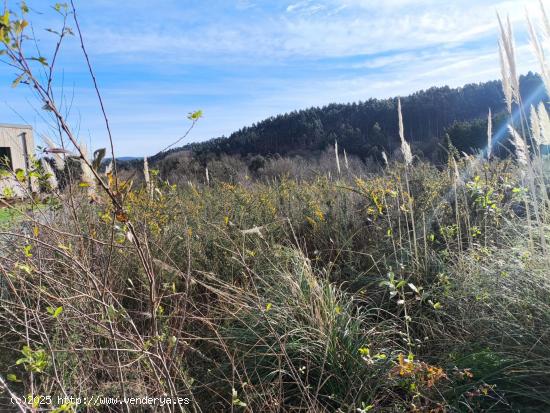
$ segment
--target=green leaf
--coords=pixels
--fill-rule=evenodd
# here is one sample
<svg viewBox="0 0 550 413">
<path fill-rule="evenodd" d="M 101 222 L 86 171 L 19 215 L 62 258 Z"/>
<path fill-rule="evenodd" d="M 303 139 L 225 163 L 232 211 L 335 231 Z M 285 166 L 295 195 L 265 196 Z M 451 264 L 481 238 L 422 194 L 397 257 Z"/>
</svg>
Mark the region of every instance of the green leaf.
<svg viewBox="0 0 550 413">
<path fill-rule="evenodd" d="M 37 57 L 32 57 L 27 60 L 37 61 L 44 66 L 48 67 L 47 59 L 45 57 L 41 56 Z"/>
<path fill-rule="evenodd" d="M 60 306 L 56 308 L 49 306 L 46 309 L 46 310 L 53 318 L 57 318 L 63 311 L 63 307 L 61 306 Z"/>
<path fill-rule="evenodd" d="M 111 305 L 107 308 L 107 313 L 110 318 L 117 318 L 119 313 L 118 312 L 114 307 L 115 306 Z"/>
<path fill-rule="evenodd" d="M 201 110 L 197 110 L 197 111 L 189 113 L 188 115 L 188 119 L 193 121 L 197 121 L 199 119 L 203 116 L 203 111 Z"/>
<path fill-rule="evenodd" d="M 29 258 L 32 257 L 32 252 L 31 254 L 32 246 L 33 245 L 29 244 L 24 247 L 23 248 L 23 252 L 25 256 Z"/>
<path fill-rule="evenodd" d="M 56 308 L 52 315 L 53 318 L 57 318 L 62 312 L 63 311 L 63 307 L 61 306 Z"/>
<path fill-rule="evenodd" d="M 18 168 L 15 172 L 16 178 L 19 182 L 24 183 L 26 179 L 25 172 L 23 169 Z"/>
<path fill-rule="evenodd" d="M 68 8 L 68 4 L 66 3 L 57 3 L 54 5 L 54 9 L 58 12 L 62 12 L 60 11 L 62 10 L 66 12 Z"/>
<path fill-rule="evenodd" d="M 26 345 L 24 346 L 23 347 L 21 351 L 24 356 L 29 357 L 32 355 L 32 351 L 30 347 Z"/>
<path fill-rule="evenodd" d="M 15 193 L 12 188 L 8 187 L 5 187 L 3 190 L 3 194 L 4 198 L 10 199 L 14 197 L 15 195 Z"/>
<path fill-rule="evenodd" d="M 7 378 L 8 381 L 13 382 L 20 382 L 23 380 L 18 379 L 16 375 L 12 373 L 13 374 L 7 374 L 6 378 Z"/>
<path fill-rule="evenodd" d="M 374 409 L 374 405 L 367 405 L 367 404 L 363 402 L 361 405 L 361 406 L 362 407 L 357 409 L 358 413 L 367 413 Z"/>
</svg>

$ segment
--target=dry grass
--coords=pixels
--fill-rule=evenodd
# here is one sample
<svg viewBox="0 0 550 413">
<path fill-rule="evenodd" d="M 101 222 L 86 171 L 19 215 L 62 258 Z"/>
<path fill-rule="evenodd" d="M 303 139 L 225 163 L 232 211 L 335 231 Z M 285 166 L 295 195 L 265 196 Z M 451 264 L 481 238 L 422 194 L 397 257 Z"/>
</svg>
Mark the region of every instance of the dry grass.
<svg viewBox="0 0 550 413">
<path fill-rule="evenodd" d="M 548 278 L 548 160 L 539 148 L 528 148 L 532 141 L 525 128 L 513 128 L 517 160 L 459 156 L 451 147 L 446 169 L 413 160 L 399 106 L 398 119 L 405 163 L 388 159 L 384 169 L 370 172 L 359 162 L 349 162 L 344 152 L 345 171 L 341 171 L 337 143 L 329 158 L 334 174 L 321 161 L 300 177 L 277 172 L 304 170 L 290 158 L 272 162 L 273 175 L 251 177 L 231 157 L 200 171 L 195 181 L 173 185 L 145 161 L 145 185 L 132 184 L 117 174 L 116 163 L 105 173 L 99 172 L 99 154 L 90 160 L 53 102 L 48 81 L 45 85 L 37 79 L 21 48 L 23 32 L 19 20 L 10 20 L 6 54 L 35 88 L 66 139 L 59 146 L 73 145 L 77 159 L 57 159 L 65 165 L 62 187 L 54 186 L 50 169 L 37 161 L 23 178 L 36 178 L 46 191 L 42 199 L 29 194 L 30 211 L 0 233 L 0 386 L 8 395 L 32 395 L 15 406 L 0 398 L 0 409 L 38 410 L 39 396 L 189 397 L 190 405 L 164 406 L 165 411 L 330 412 L 545 411 L 549 409 L 550 300 Z M 504 85 L 510 111 L 520 104 L 511 27 L 501 22 Z M 47 406 L 50 411 L 139 411 L 129 406 L 82 406 L 54 403 Z M 535 140 L 548 140 L 547 113 L 539 108 L 533 124 Z M 70 7 L 59 6 L 64 23 L 71 14 Z M 516 124 L 528 125 L 524 116 Z"/>
</svg>

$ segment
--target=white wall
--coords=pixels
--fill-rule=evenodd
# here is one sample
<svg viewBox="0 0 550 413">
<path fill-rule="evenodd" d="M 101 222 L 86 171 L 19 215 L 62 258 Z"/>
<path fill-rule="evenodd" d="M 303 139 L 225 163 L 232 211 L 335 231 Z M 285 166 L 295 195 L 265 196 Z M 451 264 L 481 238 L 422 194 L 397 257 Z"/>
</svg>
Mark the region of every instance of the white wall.
<svg viewBox="0 0 550 413">
<path fill-rule="evenodd" d="M 27 170 L 27 157 L 34 154 L 34 141 L 32 127 L 23 125 L 10 125 L 0 124 L 0 147 L 8 147 L 11 149 L 12 165 L 14 171 L 18 169 Z M 5 187 L 9 187 L 15 192 L 17 196 L 24 196 L 24 188 L 28 190 L 28 184 L 21 184 L 11 177 L 4 177 L 0 179 L 0 196 L 1 198 Z"/>
</svg>

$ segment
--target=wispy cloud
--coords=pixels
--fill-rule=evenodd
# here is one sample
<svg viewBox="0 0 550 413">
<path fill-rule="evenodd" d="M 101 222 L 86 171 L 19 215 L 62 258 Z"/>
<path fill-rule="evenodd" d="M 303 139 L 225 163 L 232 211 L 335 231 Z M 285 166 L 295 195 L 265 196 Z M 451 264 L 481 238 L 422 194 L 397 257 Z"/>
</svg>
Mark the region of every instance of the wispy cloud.
<svg viewBox="0 0 550 413">
<path fill-rule="evenodd" d="M 308 15 L 312 15 L 322 11 L 328 7 L 325 5 L 317 2 L 313 0 L 305 0 L 290 4 L 286 8 L 287 13 L 299 13 Z"/>
<path fill-rule="evenodd" d="M 514 19 L 523 18 L 523 4 L 534 4 L 534 0 L 525 2 L 517 1 L 487 1 L 481 2 L 466 0 L 452 4 L 433 1 L 392 0 L 384 3 L 383 8 L 372 7 L 373 2 L 357 0 L 302 0 L 287 4 L 282 13 L 277 10 L 267 14 L 263 11 L 252 12 L 244 16 L 224 16 L 223 20 L 207 19 L 192 27 L 178 26 L 160 28 L 153 24 L 137 28 L 112 27 L 99 22 L 90 29 L 89 38 L 96 54 L 131 55 L 143 54 L 143 61 L 151 54 L 164 55 L 170 60 L 177 56 L 182 59 L 215 61 L 213 54 L 221 58 L 237 55 L 250 58 L 283 59 L 300 57 L 315 58 L 341 57 L 403 49 L 413 50 L 433 45 L 459 44 L 496 34 L 495 10 L 510 14 Z M 335 17 L 334 10 L 342 11 Z"/>
</svg>

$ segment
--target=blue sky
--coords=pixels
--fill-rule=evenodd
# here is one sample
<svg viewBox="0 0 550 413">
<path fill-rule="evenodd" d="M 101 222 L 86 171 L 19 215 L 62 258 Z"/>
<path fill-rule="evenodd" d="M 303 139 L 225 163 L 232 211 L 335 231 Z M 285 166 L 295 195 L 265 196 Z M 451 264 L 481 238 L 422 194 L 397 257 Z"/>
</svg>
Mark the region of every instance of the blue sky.
<svg viewBox="0 0 550 413">
<path fill-rule="evenodd" d="M 187 113 L 201 108 L 205 114 L 186 142 L 197 141 L 229 134 L 239 128 L 273 115 L 307 107 L 407 94 L 434 85 L 458 85 L 498 78 L 496 11 L 510 15 L 516 30 L 521 71 L 536 69 L 525 35 L 525 8 L 536 10 L 537 0 L 270 0 L 130 0 L 75 0 L 85 39 L 111 121 L 118 156 L 152 155 L 181 136 L 188 126 Z M 72 38 L 64 45 L 57 75 L 56 94 L 71 103 L 70 120 L 79 137 L 96 148 L 106 146 L 106 134 L 76 38 Z M 15 76 L 10 68 L 0 64 L 0 123 L 28 123 L 34 126 L 38 135 L 56 136 L 45 120 L 38 104 L 24 86 L 12 90 L 10 85 Z M 48 10 L 49 0 L 26 0 L 32 9 L 31 20 L 43 54 L 48 56 L 52 36 L 43 29 L 56 27 L 59 22 Z"/>
</svg>

